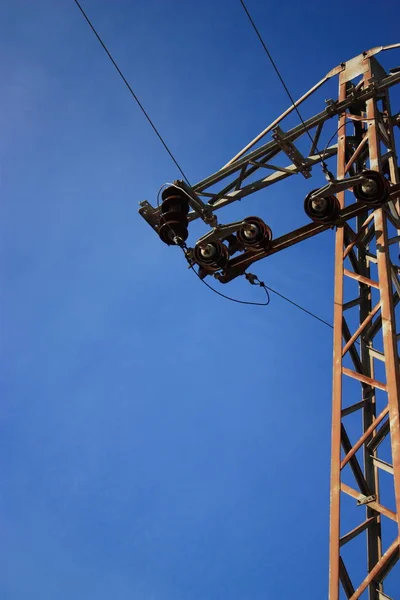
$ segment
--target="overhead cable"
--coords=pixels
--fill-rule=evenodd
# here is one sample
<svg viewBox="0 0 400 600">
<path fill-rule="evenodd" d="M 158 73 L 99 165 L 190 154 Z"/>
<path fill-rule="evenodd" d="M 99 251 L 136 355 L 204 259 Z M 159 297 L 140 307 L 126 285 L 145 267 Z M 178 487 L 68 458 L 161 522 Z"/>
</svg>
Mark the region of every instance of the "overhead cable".
<svg viewBox="0 0 400 600">
<path fill-rule="evenodd" d="M 321 159 L 321 163 L 324 173 L 329 173 L 329 177 L 331 175 L 327 170 L 327 166 L 324 161 L 324 157 L 319 150 L 312 137 L 304 121 L 292 95 L 289 90 L 284 80 L 282 75 L 273 58 L 265 43 L 263 38 L 252 17 L 244 1 L 245 0 L 239 0 L 255 32 L 260 42 L 272 65 L 277 75 L 299 118 L 303 126 L 305 131 L 310 139 L 318 154 Z"/>
<path fill-rule="evenodd" d="M 96 30 L 91 21 L 85 12 L 78 0 L 73 0 L 77 6 L 91 29 L 118 73 L 132 96 L 138 105 L 147 120 L 156 134 L 165 149 L 181 174 L 188 184 L 190 183 L 183 170 L 177 161 L 146 110 L 124 75 L 108 49 L 106 45 Z"/>
</svg>

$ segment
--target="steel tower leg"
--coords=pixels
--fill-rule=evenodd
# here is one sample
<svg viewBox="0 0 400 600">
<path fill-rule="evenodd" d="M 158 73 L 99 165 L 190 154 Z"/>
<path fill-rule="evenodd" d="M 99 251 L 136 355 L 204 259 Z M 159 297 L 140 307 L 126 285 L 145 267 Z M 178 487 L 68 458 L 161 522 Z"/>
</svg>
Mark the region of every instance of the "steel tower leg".
<svg viewBox="0 0 400 600">
<path fill-rule="evenodd" d="M 398 561 L 400 540 L 400 386 L 398 340 L 395 322 L 395 312 L 400 296 L 398 260 L 399 206 L 392 203 L 365 214 L 337 229 L 335 259 L 333 395 L 331 486 L 329 600 L 368 598 L 372 600 L 382 600 L 388 597 L 384 593 L 384 580 Z M 384 93 L 352 106 L 339 117 L 337 175 L 339 179 L 366 168 L 384 173 L 392 184 L 400 183 L 388 94 Z M 339 78 L 339 102 L 349 98 L 354 90 L 376 85 L 386 74 L 375 58 L 361 56 L 345 64 Z M 352 192 L 338 194 L 341 207 L 354 200 Z M 396 594 L 392 600 L 400 600 L 400 588 Z"/>
</svg>

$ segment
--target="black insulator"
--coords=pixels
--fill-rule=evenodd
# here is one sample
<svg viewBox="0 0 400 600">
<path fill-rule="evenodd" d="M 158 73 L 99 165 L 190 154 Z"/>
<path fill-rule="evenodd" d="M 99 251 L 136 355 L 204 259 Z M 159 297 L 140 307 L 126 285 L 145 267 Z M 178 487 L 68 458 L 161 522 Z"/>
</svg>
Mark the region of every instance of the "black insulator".
<svg viewBox="0 0 400 600">
<path fill-rule="evenodd" d="M 371 170 L 366 170 L 361 173 L 366 179 L 361 183 L 356 184 L 353 188 L 353 192 L 358 201 L 371 206 L 378 207 L 388 200 L 389 194 L 389 182 L 381 173 Z"/>
<path fill-rule="evenodd" d="M 207 243 L 197 243 L 193 251 L 193 256 L 196 263 L 207 270 L 214 271 L 225 267 L 229 259 L 229 252 L 227 247 L 220 241 L 215 241 Z"/>
<path fill-rule="evenodd" d="M 244 219 L 245 225 L 237 233 L 238 242 L 244 247 L 250 250 L 254 250 L 267 249 L 272 239 L 272 232 L 269 226 L 267 226 L 259 217 L 249 217 Z"/>
<path fill-rule="evenodd" d="M 311 197 L 319 188 L 311 191 L 306 197 L 304 203 L 304 208 L 306 213 L 310 218 L 313 221 L 317 223 L 334 223 L 337 219 L 339 214 L 340 206 L 338 199 L 333 195 L 327 197 L 319 198 L 318 197 L 313 199 Z"/>
<path fill-rule="evenodd" d="M 161 213 L 158 233 L 162 241 L 168 245 L 178 245 L 183 242 L 188 238 L 188 219 L 189 205 L 188 198 L 184 191 L 176 187 L 169 187 L 163 190 L 162 194 Z"/>
</svg>

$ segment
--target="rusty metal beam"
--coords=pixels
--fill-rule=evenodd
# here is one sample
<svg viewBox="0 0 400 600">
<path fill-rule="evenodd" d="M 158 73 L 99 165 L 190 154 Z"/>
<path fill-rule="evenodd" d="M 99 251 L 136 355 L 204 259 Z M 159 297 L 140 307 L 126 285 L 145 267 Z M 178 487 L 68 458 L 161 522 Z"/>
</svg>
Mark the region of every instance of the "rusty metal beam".
<svg viewBox="0 0 400 600">
<path fill-rule="evenodd" d="M 341 469 L 343 469 L 347 463 L 348 463 L 352 456 L 356 453 L 372 434 L 376 428 L 381 422 L 389 412 L 389 408 L 385 407 L 379 415 L 368 428 L 352 447 L 350 451 L 349 451 L 341 462 Z"/>
<path fill-rule="evenodd" d="M 347 597 L 349 600 L 355 592 L 355 590 L 345 565 L 341 557 L 339 559 L 339 578 L 344 590 Z"/>
<path fill-rule="evenodd" d="M 340 538 L 340 546 L 344 545 L 356 537 L 361 533 L 367 529 L 372 523 L 376 521 L 376 516 L 374 517 L 370 517 L 363 522 L 352 530 Z"/>
<path fill-rule="evenodd" d="M 384 516 L 397 523 L 398 519 L 397 514 L 373 499 L 369 500 L 367 496 L 361 493 L 347 485 L 348 484 L 341 483 L 341 491 L 352 497 L 358 501 L 360 505 L 363 504 L 367 505 L 375 511 Z"/>
<path fill-rule="evenodd" d="M 350 338 L 344 347 L 342 352 L 342 356 L 344 356 L 362 333 L 366 327 L 371 321 L 380 308 L 381 305 L 380 300 L 370 312 Z"/>
<path fill-rule="evenodd" d="M 367 588 L 370 583 L 379 578 L 380 575 L 387 565 L 387 564 L 398 560 L 399 550 L 399 539 L 394 540 L 394 541 L 375 566 L 369 573 L 362 583 L 351 597 L 350 600 L 357 600 L 361 595 Z"/>
<path fill-rule="evenodd" d="M 338 138 L 338 178 L 353 165 L 356 172 L 367 162 L 369 169 L 383 172 L 383 165 L 389 165 L 389 177 L 392 184 L 390 211 L 377 208 L 364 218 L 359 214 L 355 231 L 348 225 L 336 232 L 333 407 L 332 438 L 330 571 L 329 600 L 340 600 L 340 584 L 347 597 L 356 600 L 366 591 L 370 600 L 380 600 L 383 589 L 383 579 L 398 560 L 400 533 L 400 384 L 399 360 L 395 322 L 395 312 L 400 296 L 400 284 L 398 274 L 390 260 L 389 247 L 396 234 L 389 235 L 388 227 L 400 225 L 398 202 L 395 198 L 399 181 L 398 166 L 394 164 L 395 150 L 394 138 L 390 130 L 383 136 L 378 124 L 390 124 L 390 109 L 387 94 L 382 100 L 379 108 L 375 97 L 368 98 L 362 115 L 352 115 L 355 124 L 368 119 L 368 129 L 361 129 L 363 137 L 347 146 L 354 148 L 350 156 L 346 153 L 346 127 Z M 340 547 L 364 531 L 367 553 L 367 568 L 362 583 L 356 590 L 352 589 L 351 576 L 340 554 Z M 342 512 L 341 493 L 354 498 L 361 510 L 365 510 L 365 518 L 355 529 L 339 538 L 339 525 Z M 368 86 L 372 79 L 382 77 L 383 71 L 372 58 L 354 65 L 353 76 L 361 75 L 360 89 Z M 392 478 L 395 497 L 395 511 L 383 506 L 379 498 L 380 471 L 386 471 Z M 341 419 L 358 410 L 363 414 L 361 434 L 352 446 Z M 347 388 L 343 375 L 359 382 L 362 401 L 342 409 Z M 381 526 L 385 519 L 397 523 L 399 537 L 389 545 L 383 533 L 388 531 Z M 390 438 L 392 465 L 376 455 L 384 438 Z M 348 75 L 339 75 L 340 102 L 352 91 Z M 344 284 L 346 277 L 358 283 L 359 295 L 347 299 Z M 341 473 L 348 467 L 352 469 L 360 492 L 344 483 Z M 359 339 L 354 371 L 343 364 L 347 352 L 351 352 Z M 358 323 L 354 324 L 355 312 L 351 312 L 351 320 L 344 321 L 343 310 L 359 306 Z M 374 371 L 374 360 L 379 360 L 385 369 L 385 377 L 376 378 Z M 383 392 L 386 400 L 376 416 L 376 390 Z M 378 331 L 382 332 L 383 347 L 372 348 L 372 341 Z M 384 161 L 380 152 L 382 143 L 386 144 L 387 150 Z M 354 462 L 358 451 L 362 451 L 363 461 Z M 342 459 L 338 451 L 339 441 L 346 455 Z M 344 261 L 349 257 L 351 268 L 344 268 Z M 373 307 L 371 301 L 373 292 L 377 297 Z M 347 116 L 342 113 L 339 127 Z M 373 276 L 370 270 L 371 263 L 375 265 Z M 340 198 L 342 210 L 345 198 Z"/>
</svg>

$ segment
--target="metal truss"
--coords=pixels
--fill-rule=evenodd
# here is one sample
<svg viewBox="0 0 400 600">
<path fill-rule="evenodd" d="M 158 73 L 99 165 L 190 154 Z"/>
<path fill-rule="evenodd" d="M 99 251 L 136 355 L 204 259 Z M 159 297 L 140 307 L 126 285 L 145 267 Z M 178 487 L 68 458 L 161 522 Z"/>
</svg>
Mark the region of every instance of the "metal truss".
<svg viewBox="0 0 400 600">
<path fill-rule="evenodd" d="M 400 82 L 400 68 L 394 69 L 387 74 L 375 58 L 379 52 L 400 46 L 396 45 L 375 48 L 339 65 L 295 103 L 297 107 L 332 77 L 339 77 L 339 100 L 329 100 L 322 112 L 286 132 L 279 125 L 294 108 L 288 109 L 219 171 L 191 187 L 183 182 L 175 182 L 187 196 L 190 209 L 186 222 L 200 218 L 212 228 L 207 239 L 229 240 L 243 223 L 219 225 L 215 211 L 297 173 L 309 180 L 315 165 L 322 162 L 329 184 L 315 193 L 318 198 L 333 193 L 339 204 L 334 223 L 310 222 L 273 240 L 265 247 L 248 249 L 235 245 L 226 262 L 211 274 L 224 284 L 244 273 L 251 264 L 331 228 L 336 226 L 333 392 L 330 539 L 329 600 L 367 598 L 371 600 L 400 600 L 400 590 L 391 598 L 384 593 L 384 582 L 392 569 L 400 576 L 400 382 L 398 343 L 400 339 L 400 317 L 396 313 L 400 306 L 400 272 L 399 261 L 400 223 L 400 178 L 393 128 L 400 125 L 400 115 L 391 114 L 388 89 Z M 354 194 L 355 187 L 365 169 L 376 171 L 388 181 L 388 199 L 377 208 L 361 203 Z M 320 152 L 319 148 L 326 122 L 338 116 L 337 141 Z M 159 233 L 161 210 L 145 201 L 141 203 L 140 214 Z M 294 143 L 308 135 L 313 139 L 307 156 L 301 153 Z M 329 172 L 324 162 L 337 155 L 337 176 Z M 262 138 L 272 131 L 272 140 L 259 146 Z"/>
<path fill-rule="evenodd" d="M 400 221 L 398 199 L 368 214 L 367 209 L 356 218 L 353 228 L 348 221 L 336 233 L 334 320 L 334 349 L 330 545 L 330 600 L 338 600 L 344 592 L 346 598 L 357 599 L 366 591 L 370 600 L 380 600 L 387 597 L 383 592 L 383 581 L 399 559 L 400 529 L 400 380 L 395 311 L 399 301 L 400 288 L 399 269 L 390 255 L 398 257 L 398 248 Z M 383 90 L 361 104 L 353 104 L 340 114 L 338 149 L 338 179 L 344 178 L 347 173 L 357 172 L 365 166 L 385 174 L 394 186 L 400 182 L 388 92 Z M 358 88 L 362 90 L 386 77 L 382 68 L 373 57 L 365 58 L 361 56 L 339 74 L 339 102 L 345 101 L 352 93 L 354 79 L 359 77 Z M 344 556 L 347 549 L 360 535 L 365 547 L 364 577 L 356 582 L 351 574 L 351 563 L 358 562 L 351 549 L 346 563 Z M 353 431 L 355 412 L 359 414 L 357 437 L 349 434 L 347 424 L 350 418 Z M 358 507 L 353 517 L 343 496 L 351 498 Z M 354 122 L 352 135 L 348 135 L 344 124 L 347 118 Z M 345 191 L 337 195 L 342 208 L 349 200 Z M 392 480 L 389 493 L 389 481 L 381 486 L 382 473 L 388 474 Z M 346 527 L 351 520 L 352 528 L 347 532 Z M 357 543 L 355 553 L 362 553 Z"/>
<path fill-rule="evenodd" d="M 190 212 L 189 221 L 201 218 L 207 223 L 213 223 L 210 214 L 234 202 L 296 174 L 300 173 L 306 178 L 311 177 L 312 167 L 337 154 L 337 144 L 333 144 L 325 148 L 321 153 L 317 152 L 317 147 L 322 136 L 325 124 L 333 118 L 357 103 L 361 103 L 400 82 L 400 70 L 395 70 L 376 81 L 372 81 L 365 87 L 354 85 L 347 98 L 341 101 L 327 100 L 325 110 L 286 132 L 282 131 L 279 125 L 290 113 L 333 77 L 338 75 L 345 69 L 350 70 L 356 59 L 343 63 L 331 71 L 262 132 L 221 169 L 193 186 L 186 191 L 192 192 L 196 210 Z M 157 232 L 160 209 L 152 207 L 146 200 L 140 203 L 139 212 Z M 314 138 L 307 156 L 303 156 L 294 143 L 309 134 Z M 382 51 L 400 46 L 396 45 L 374 48 L 360 56 L 366 59 L 372 57 Z M 272 140 L 253 150 L 250 149 L 272 131 Z M 274 163 L 287 161 L 280 166 L 271 163 L 272 159 Z M 398 114 L 393 119 L 397 124 Z M 288 157 L 292 163 L 287 163 Z M 185 188 L 184 182 L 179 182 Z"/>
</svg>

